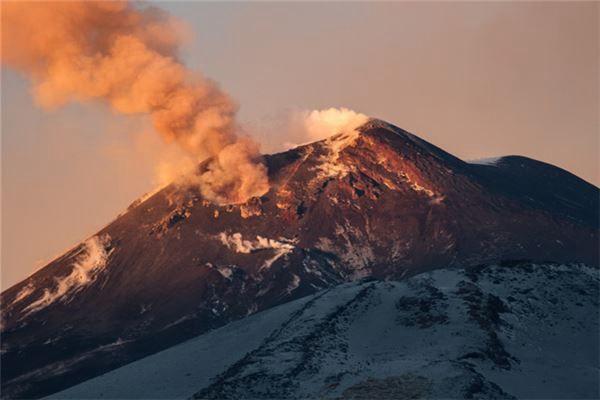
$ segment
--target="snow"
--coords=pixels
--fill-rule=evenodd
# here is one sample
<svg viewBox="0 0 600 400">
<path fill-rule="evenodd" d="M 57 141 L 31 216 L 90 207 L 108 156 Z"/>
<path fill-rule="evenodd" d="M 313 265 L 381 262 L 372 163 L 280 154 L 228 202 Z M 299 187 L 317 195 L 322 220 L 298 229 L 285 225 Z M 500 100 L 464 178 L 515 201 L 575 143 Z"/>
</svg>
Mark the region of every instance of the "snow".
<svg viewBox="0 0 600 400">
<path fill-rule="evenodd" d="M 110 254 L 106 249 L 106 245 L 110 242 L 110 236 L 106 235 L 102 237 L 94 236 L 87 240 L 82 244 L 82 248 L 72 266 L 71 272 L 66 276 L 55 278 L 55 284 L 54 288 L 46 289 L 41 297 L 31 303 L 23 310 L 27 315 L 38 311 L 57 301 L 63 301 L 67 299 L 72 295 L 93 283 L 104 268 Z"/>
<path fill-rule="evenodd" d="M 435 198 L 435 194 L 434 191 L 430 189 L 415 181 L 415 179 L 405 172 L 401 172 L 400 174 L 406 181 L 414 191 L 419 192 L 421 192 L 425 194 L 429 197 L 431 198 Z"/>
<path fill-rule="evenodd" d="M 233 274 L 233 270 L 229 267 L 223 266 L 221 266 L 217 268 L 218 271 L 224 278 L 229 279 L 230 279 Z"/>
<path fill-rule="evenodd" d="M 167 329 L 171 327 L 175 326 L 189 320 L 194 318 L 194 315 L 190 314 L 186 315 L 185 315 L 166 325 L 165 325 L 163 329 Z"/>
<path fill-rule="evenodd" d="M 132 341 L 133 340 L 125 340 L 119 337 L 116 341 L 103 345 L 102 345 L 98 347 L 93 350 L 94 352 L 101 351 L 105 351 L 113 349 L 113 348 L 121 346 Z"/>
<path fill-rule="evenodd" d="M 355 227 L 346 220 L 343 226 L 336 223 L 335 234 L 337 237 L 345 242 L 342 246 L 336 246 L 332 240 L 321 236 L 315 246 L 315 247 L 321 251 L 334 253 L 339 256 L 344 263 L 352 267 L 355 271 L 355 277 L 358 278 L 365 276 L 369 273 L 368 266 L 372 263 L 375 258 L 374 251 L 366 241 L 363 232 Z"/>
<path fill-rule="evenodd" d="M 50 397 L 57 399 L 80 398 L 189 398 L 195 394 L 208 398 L 253 398 L 339 398 L 359 387 L 377 387 L 377 381 L 398 382 L 388 386 L 387 398 L 596 398 L 599 381 L 598 372 L 598 270 L 579 264 L 524 264 L 520 266 L 488 266 L 481 270 L 443 269 L 421 274 L 400 282 L 377 281 L 348 283 L 243 319 L 69 389 Z M 416 381 L 428 396 L 408 396 Z"/>
<path fill-rule="evenodd" d="M 13 305 L 21 301 L 30 295 L 35 289 L 32 283 L 31 282 L 26 285 L 18 292 L 13 301 L 12 304 Z"/>
<path fill-rule="evenodd" d="M 241 233 L 235 233 L 231 235 L 227 235 L 226 233 L 222 232 L 218 235 L 221 243 L 238 253 L 250 253 L 254 248 L 251 241 L 243 240 Z"/>
<path fill-rule="evenodd" d="M 434 197 L 434 192 L 431 190 L 422 186 L 416 182 L 410 181 L 409 181 L 412 189 L 419 192 L 423 192 L 429 197 Z"/>
<path fill-rule="evenodd" d="M 339 161 L 340 154 L 344 149 L 353 145 L 359 137 L 359 132 L 355 129 L 332 136 L 324 141 L 323 140 L 323 145 L 327 154 L 319 158 L 320 164 L 317 165 L 318 175 L 319 178 L 342 177 L 352 171 L 352 167 Z"/>
<path fill-rule="evenodd" d="M 289 294 L 299 287 L 301 280 L 296 274 L 292 274 L 292 281 L 288 286 L 286 290 L 288 294 Z"/>
<path fill-rule="evenodd" d="M 141 399 L 161 398 L 168 399 L 186 399 L 200 387 L 208 384 L 210 379 L 236 361 L 242 355 L 257 347 L 267 336 L 287 319 L 289 315 L 302 307 L 310 298 L 305 298 L 245 318 L 158 353 L 112 371 L 49 397 L 53 399 L 91 399 L 106 398 L 121 399 L 132 398 Z"/>
<path fill-rule="evenodd" d="M 218 236 L 221 243 L 237 253 L 243 253 L 248 254 L 257 250 L 270 249 L 274 250 L 274 256 L 266 260 L 261 269 L 269 268 L 276 260 L 292 251 L 296 247 L 292 244 L 295 241 L 285 238 L 281 238 L 278 240 L 267 238 L 257 235 L 255 240 L 245 240 L 241 233 L 234 233 L 230 235 L 222 231 Z"/>
<path fill-rule="evenodd" d="M 471 164 L 484 165 L 493 166 L 497 166 L 498 162 L 504 157 L 491 157 L 487 158 L 484 158 L 472 160 L 467 161 Z"/>
<path fill-rule="evenodd" d="M 221 232 L 218 236 L 222 244 L 238 253 L 250 253 L 256 250 L 265 249 L 273 249 L 291 251 L 294 247 L 287 238 L 285 242 L 267 238 L 257 235 L 255 240 L 244 240 L 241 233 L 234 233 L 230 235 L 223 232 Z"/>
<path fill-rule="evenodd" d="M 557 269 L 543 265 L 532 267 L 532 271 L 491 267 L 474 281 L 462 270 L 442 270 L 418 276 L 403 282 L 381 282 L 356 285 L 353 296 L 347 297 L 348 288 L 331 290 L 328 300 L 335 299 L 325 310 L 308 310 L 271 336 L 242 363 L 243 367 L 230 369 L 226 380 L 218 380 L 206 391 L 196 392 L 211 398 L 225 391 L 232 397 L 261 398 L 267 393 L 276 398 L 339 398 L 346 391 L 371 379 L 391 379 L 415 375 L 427 382 L 431 397 L 463 397 L 475 380 L 483 398 L 531 397 L 584 397 L 594 393 L 597 383 L 598 320 L 586 318 L 586 313 L 598 310 L 593 290 L 585 302 L 579 291 L 597 289 L 597 281 L 589 281 L 578 266 L 564 266 Z M 487 308 L 492 296 L 502 299 L 513 298 L 506 310 L 499 311 L 498 323 L 491 317 L 497 310 Z M 548 301 L 560 288 L 564 288 L 556 306 Z M 293 397 L 285 391 L 286 387 L 293 387 Z M 498 348 L 489 346 L 497 338 Z M 585 307 L 576 306 L 581 300 Z M 398 394 L 395 398 L 409 397 Z M 297 370 L 303 371 L 300 379 Z"/>
</svg>

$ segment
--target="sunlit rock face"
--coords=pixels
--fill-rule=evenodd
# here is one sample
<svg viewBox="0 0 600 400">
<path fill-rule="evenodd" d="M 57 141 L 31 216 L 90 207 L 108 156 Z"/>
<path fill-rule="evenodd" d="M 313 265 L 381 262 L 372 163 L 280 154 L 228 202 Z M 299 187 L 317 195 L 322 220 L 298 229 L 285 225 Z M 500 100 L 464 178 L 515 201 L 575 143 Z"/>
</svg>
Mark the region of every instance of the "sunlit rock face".
<svg viewBox="0 0 600 400">
<path fill-rule="evenodd" d="M 598 189 L 559 168 L 523 157 L 503 157 L 487 165 L 467 163 L 400 129 L 379 120 L 371 120 L 354 130 L 337 132 L 328 139 L 265 157 L 271 187 L 265 194 L 238 205 L 219 206 L 203 198 L 196 189 L 172 185 L 133 206 L 93 237 L 54 261 L 24 281 L 2 293 L 2 392 L 4 397 L 43 396 L 244 316 L 342 283 L 366 277 L 395 280 L 440 267 L 469 266 L 509 259 L 574 262 L 598 266 Z"/>
<path fill-rule="evenodd" d="M 300 248 L 316 248 L 335 255 L 357 275 L 398 276 L 440 264 L 468 263 L 472 264 L 503 258 L 569 259 L 575 257 L 582 261 L 597 263 L 594 241 L 597 236 L 597 189 L 569 174 L 552 166 L 522 157 L 504 157 L 492 165 L 469 164 L 402 130 L 380 121 L 373 120 L 354 132 L 343 132 L 324 141 L 305 146 L 267 158 L 271 173 L 272 189 L 264 198 L 264 208 L 271 208 L 273 199 L 283 221 L 282 234 L 289 237 L 298 235 Z M 573 240 L 576 236 L 587 243 L 582 247 Z M 265 214 L 271 215 L 277 211 L 271 210 Z M 391 261 L 396 266 L 387 268 Z"/>
</svg>

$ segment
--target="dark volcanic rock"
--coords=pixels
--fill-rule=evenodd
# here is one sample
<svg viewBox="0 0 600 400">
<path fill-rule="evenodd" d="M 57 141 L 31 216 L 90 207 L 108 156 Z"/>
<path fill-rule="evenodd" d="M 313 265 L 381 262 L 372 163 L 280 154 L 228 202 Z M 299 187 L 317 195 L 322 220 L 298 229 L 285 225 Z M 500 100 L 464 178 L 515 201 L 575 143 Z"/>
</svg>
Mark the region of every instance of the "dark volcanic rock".
<svg viewBox="0 0 600 400">
<path fill-rule="evenodd" d="M 236 319 L 346 281 L 369 276 L 385 279 L 397 279 L 441 266 L 472 265 L 508 259 L 571 262 L 576 261 L 598 266 L 599 189 L 556 167 L 522 157 L 506 157 L 491 165 L 469 164 L 400 129 L 374 119 L 355 132 L 344 132 L 323 141 L 265 157 L 272 187 L 269 192 L 242 205 L 217 206 L 201 198 L 197 190 L 170 185 L 144 201 L 139 200 L 103 230 L 2 294 L 2 397 L 39 397 L 72 385 Z M 444 321 L 443 308 L 429 308 L 429 317 L 416 323 L 423 327 Z M 473 318 L 491 319 L 489 299 L 479 299 Z M 430 307 L 409 301 L 403 307 Z"/>
</svg>

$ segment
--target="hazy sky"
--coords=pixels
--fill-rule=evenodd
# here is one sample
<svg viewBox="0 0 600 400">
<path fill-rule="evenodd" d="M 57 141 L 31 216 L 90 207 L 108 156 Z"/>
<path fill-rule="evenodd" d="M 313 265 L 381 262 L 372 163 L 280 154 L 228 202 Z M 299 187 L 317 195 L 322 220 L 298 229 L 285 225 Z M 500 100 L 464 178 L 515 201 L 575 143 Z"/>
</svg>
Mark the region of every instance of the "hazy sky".
<svg viewBox="0 0 600 400">
<path fill-rule="evenodd" d="M 479 2 L 449 3 L 233 3 L 168 2 L 158 4 L 188 23 L 193 33 L 183 55 L 188 64 L 219 82 L 239 103 L 241 121 L 250 125 L 266 151 L 276 150 L 287 139 L 276 129 L 293 109 L 315 109 L 344 106 L 393 123 L 465 159 L 512 154 L 525 155 L 564 167 L 596 185 L 600 180 L 598 167 L 599 109 L 599 3 L 497 3 Z M 96 104 L 72 105 L 49 114 L 35 107 L 26 80 L 12 71 L 2 70 L 2 289 L 9 287 L 106 224 L 138 196 L 153 188 L 155 158 L 162 144 L 143 118 L 121 117 Z"/>
</svg>

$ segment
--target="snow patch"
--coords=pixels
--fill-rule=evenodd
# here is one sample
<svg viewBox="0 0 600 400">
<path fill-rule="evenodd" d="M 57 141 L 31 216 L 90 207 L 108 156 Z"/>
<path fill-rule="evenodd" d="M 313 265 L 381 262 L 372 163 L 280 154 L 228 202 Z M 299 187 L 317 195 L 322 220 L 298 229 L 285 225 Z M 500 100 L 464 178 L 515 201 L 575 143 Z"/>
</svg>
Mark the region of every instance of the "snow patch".
<svg viewBox="0 0 600 400">
<path fill-rule="evenodd" d="M 497 166 L 498 162 L 504 157 L 491 157 L 487 158 L 484 158 L 472 160 L 469 160 L 468 163 L 473 164 L 480 165 Z"/>
<path fill-rule="evenodd" d="M 435 195 L 434 191 L 426 187 L 425 187 L 417 182 L 410 176 L 406 173 L 402 172 L 400 175 L 402 176 L 414 191 L 423 193 L 427 195 L 429 197 L 434 199 Z"/>
<path fill-rule="evenodd" d="M 41 297 L 24 308 L 26 315 L 36 312 L 57 301 L 64 301 L 71 295 L 76 293 L 88 286 L 96 280 L 99 274 L 104 268 L 112 250 L 107 251 L 107 246 L 110 242 L 110 237 L 108 234 L 101 237 L 97 236 L 92 237 L 84 242 L 76 260 L 69 275 L 63 277 L 55 278 L 56 285 L 54 288 L 46 289 Z"/>
<path fill-rule="evenodd" d="M 21 301 L 32 293 L 34 290 L 33 284 L 30 282 L 19 291 L 15 297 L 12 303 L 13 305 Z"/>
<path fill-rule="evenodd" d="M 327 154 L 319 158 L 320 163 L 315 167 L 319 171 L 318 178 L 343 177 L 352 171 L 352 167 L 339 161 L 341 151 L 348 147 L 353 146 L 359 136 L 359 132 L 355 129 L 335 135 L 327 139 L 323 143 Z"/>
<path fill-rule="evenodd" d="M 290 251 L 294 248 L 292 240 L 280 238 L 282 241 L 267 238 L 257 235 L 255 240 L 244 240 L 241 233 L 235 233 L 228 235 L 223 232 L 219 234 L 219 238 L 224 245 L 238 253 L 250 253 L 256 250 L 267 249 L 284 249 Z"/>
<path fill-rule="evenodd" d="M 375 260 L 375 256 L 373 250 L 364 238 L 362 233 L 348 225 L 344 226 L 337 225 L 335 233 L 340 240 L 343 239 L 345 243 L 337 246 L 330 238 L 320 237 L 315 245 L 316 248 L 322 251 L 335 254 L 347 265 L 353 268 L 353 275 L 358 278 L 370 275 L 369 266 Z"/>
<path fill-rule="evenodd" d="M 161 329 L 164 330 L 180 324 L 188 320 L 190 320 L 194 318 L 194 315 L 190 314 L 188 314 L 166 325 Z"/>
<path fill-rule="evenodd" d="M 221 266 L 217 268 L 218 271 L 223 277 L 230 280 L 233 274 L 233 270 L 229 267 L 223 266 Z"/>
<path fill-rule="evenodd" d="M 288 286 L 286 290 L 288 294 L 289 294 L 299 287 L 301 280 L 296 274 L 292 274 L 292 281 Z"/>
<path fill-rule="evenodd" d="M 258 250 L 271 249 L 275 251 L 275 255 L 271 258 L 265 261 L 261 269 L 269 268 L 276 260 L 292 251 L 296 247 L 293 245 L 294 241 L 284 238 L 280 238 L 280 241 L 256 235 L 256 240 L 244 240 L 241 233 L 234 233 L 229 235 L 222 231 L 218 236 L 222 244 L 226 246 L 237 253 L 241 253 L 248 254 Z"/>
<path fill-rule="evenodd" d="M 110 351 L 117 347 L 123 346 L 125 344 L 132 342 L 132 340 L 130 339 L 125 340 L 119 337 L 116 341 L 103 345 L 100 346 L 93 350 L 93 352 L 104 351 Z"/>
<path fill-rule="evenodd" d="M 422 192 L 426 194 L 429 197 L 434 197 L 434 192 L 431 190 L 422 186 L 415 182 L 410 182 L 410 185 L 412 189 L 418 192 Z"/>
</svg>

